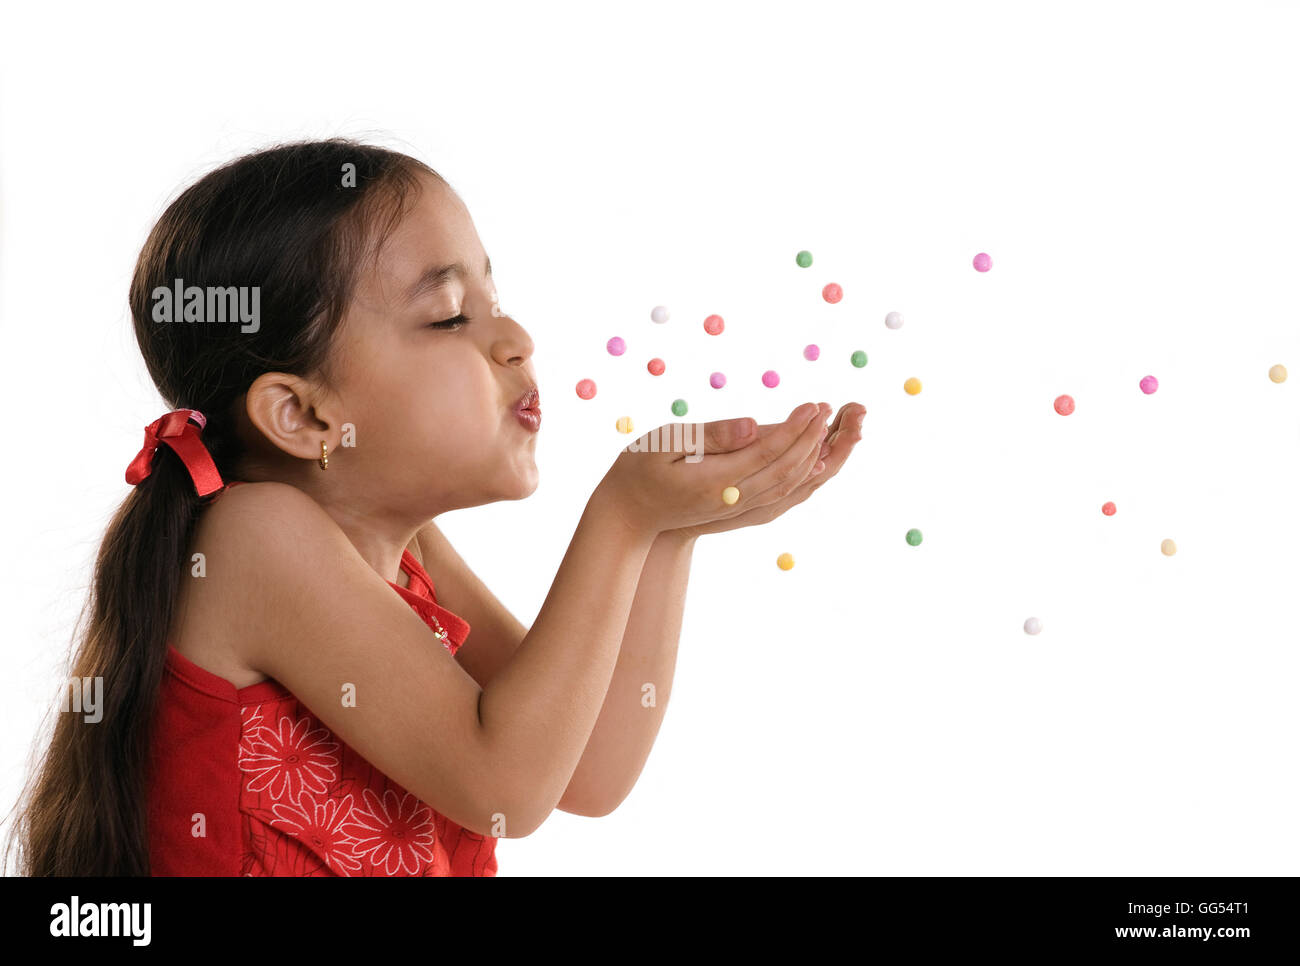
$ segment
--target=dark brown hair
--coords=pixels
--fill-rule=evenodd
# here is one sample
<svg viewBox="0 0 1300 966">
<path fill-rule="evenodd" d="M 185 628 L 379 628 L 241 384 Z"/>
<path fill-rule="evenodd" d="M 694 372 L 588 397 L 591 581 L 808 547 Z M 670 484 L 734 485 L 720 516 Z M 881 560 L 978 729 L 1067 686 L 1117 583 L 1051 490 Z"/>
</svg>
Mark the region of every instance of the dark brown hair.
<svg viewBox="0 0 1300 966">
<path fill-rule="evenodd" d="M 238 420 L 245 393 L 259 374 L 274 371 L 329 380 L 330 350 L 364 262 L 374 256 L 417 192 L 422 174 L 447 184 L 434 170 L 404 154 L 342 138 L 281 144 L 227 162 L 186 189 L 169 205 L 150 233 L 137 261 L 128 296 L 134 329 L 146 366 L 167 408 L 196 408 L 208 418 L 201 435 L 223 479 L 238 479 L 246 444 Z M 147 799 L 152 729 L 164 668 L 167 640 L 201 500 L 182 460 L 166 445 L 157 448 L 150 475 L 130 491 L 111 519 L 96 558 L 90 594 L 77 621 L 69 680 L 102 678 L 102 719 L 90 724 L 81 713 L 57 713 L 47 750 L 15 806 L 19 813 L 5 849 L 5 867 L 15 839 L 19 846 L 18 875 L 150 875 Z M 238 323 L 155 323 L 153 291 L 177 280 L 200 287 L 259 286 L 259 328 L 245 332 Z M 80 633 L 88 609 L 91 622 Z"/>
</svg>

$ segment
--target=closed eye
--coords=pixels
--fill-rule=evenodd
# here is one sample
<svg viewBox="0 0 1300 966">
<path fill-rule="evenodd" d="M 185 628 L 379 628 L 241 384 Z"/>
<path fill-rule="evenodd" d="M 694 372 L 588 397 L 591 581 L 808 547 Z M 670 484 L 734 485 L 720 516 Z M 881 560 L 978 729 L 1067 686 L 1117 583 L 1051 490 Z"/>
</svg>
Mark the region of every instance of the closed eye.
<svg viewBox="0 0 1300 966">
<path fill-rule="evenodd" d="M 450 319 L 430 324 L 428 328 L 447 329 L 451 329 L 470 322 L 470 318 L 462 314 Z"/>
</svg>

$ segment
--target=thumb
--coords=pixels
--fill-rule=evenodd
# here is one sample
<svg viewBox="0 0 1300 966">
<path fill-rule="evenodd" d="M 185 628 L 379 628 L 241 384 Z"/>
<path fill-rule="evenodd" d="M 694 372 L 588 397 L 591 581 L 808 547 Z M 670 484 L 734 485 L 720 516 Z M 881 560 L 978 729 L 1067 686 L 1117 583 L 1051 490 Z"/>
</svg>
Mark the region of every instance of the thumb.
<svg viewBox="0 0 1300 966">
<path fill-rule="evenodd" d="M 723 453 L 735 451 L 748 445 L 758 438 L 756 419 L 748 417 L 738 417 L 733 419 L 713 421 L 704 425 L 704 433 L 703 448 L 705 453 Z"/>
</svg>

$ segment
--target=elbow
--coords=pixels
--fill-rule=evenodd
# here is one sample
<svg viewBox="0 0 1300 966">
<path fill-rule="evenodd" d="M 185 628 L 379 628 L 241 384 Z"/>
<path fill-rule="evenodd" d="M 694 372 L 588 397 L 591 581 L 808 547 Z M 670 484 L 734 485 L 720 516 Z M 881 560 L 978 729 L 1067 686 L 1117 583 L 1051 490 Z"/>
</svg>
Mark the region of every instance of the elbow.
<svg viewBox="0 0 1300 966">
<path fill-rule="evenodd" d="M 537 801 L 535 796 L 517 796 L 508 794 L 500 796 L 480 810 L 479 814 L 486 816 L 488 827 L 480 833 L 500 838 L 523 838 L 529 836 L 540 827 L 553 809 L 553 803 L 548 806 Z"/>
<path fill-rule="evenodd" d="M 627 794 L 614 796 L 606 795 L 599 795 L 584 799 L 567 792 L 557 807 L 569 813 L 583 817 L 596 818 L 604 817 L 615 811 L 622 803 Z"/>
<path fill-rule="evenodd" d="M 534 833 L 556 809 L 583 817 L 598 818 L 612 813 L 621 803 L 622 799 L 601 798 L 589 800 L 575 801 L 564 795 L 559 802 L 550 801 L 541 803 L 535 801 L 527 802 L 516 800 L 517 804 L 510 810 L 497 810 L 491 814 L 493 835 L 504 838 L 524 838 Z"/>
</svg>

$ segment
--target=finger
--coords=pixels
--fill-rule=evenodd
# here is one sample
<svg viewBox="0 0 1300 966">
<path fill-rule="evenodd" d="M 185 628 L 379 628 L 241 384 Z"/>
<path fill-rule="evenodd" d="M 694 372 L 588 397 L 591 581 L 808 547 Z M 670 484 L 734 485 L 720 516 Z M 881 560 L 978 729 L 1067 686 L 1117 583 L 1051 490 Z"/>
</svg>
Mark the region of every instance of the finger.
<svg viewBox="0 0 1300 966">
<path fill-rule="evenodd" d="M 777 459 L 734 484 L 741 491 L 741 499 L 736 505 L 748 508 L 774 502 L 786 496 L 805 479 L 818 458 L 819 444 L 827 432 L 824 418 L 830 414 L 819 406 L 816 414 L 791 445 Z"/>
<path fill-rule="evenodd" d="M 719 478 L 728 481 L 722 485 L 735 485 L 779 460 L 797 441 L 805 430 L 816 422 L 821 414 L 820 408 L 814 403 L 805 403 L 795 408 L 785 422 L 778 424 L 765 434 L 759 434 L 753 443 L 732 454 L 721 454 L 713 464 Z"/>
<path fill-rule="evenodd" d="M 866 414 L 866 408 L 858 403 L 850 403 L 842 407 L 827 437 L 823 442 L 819 454 L 821 459 L 825 459 L 840 438 L 848 438 L 853 444 L 862 439 L 861 428 L 862 421 Z"/>
<path fill-rule="evenodd" d="M 846 421 L 846 415 L 850 408 L 857 404 L 852 403 L 848 403 L 840 408 L 830 426 L 828 437 L 839 431 Z"/>
<path fill-rule="evenodd" d="M 762 438 L 770 434 L 777 429 L 786 424 L 782 423 L 764 424 L 761 423 L 757 425 L 757 435 Z M 829 428 L 829 432 L 833 432 L 837 429 L 840 422 L 844 415 L 844 410 L 859 404 L 850 403 L 841 409 L 840 413 L 836 415 L 835 421 Z M 832 411 L 830 405 L 824 402 L 819 404 L 824 412 L 828 414 Z"/>
<path fill-rule="evenodd" d="M 721 453 L 732 452 L 747 446 L 758 438 L 758 422 L 749 416 L 730 419 L 713 421 L 703 424 L 696 424 L 696 438 L 701 439 L 703 444 L 700 453 Z"/>
</svg>

